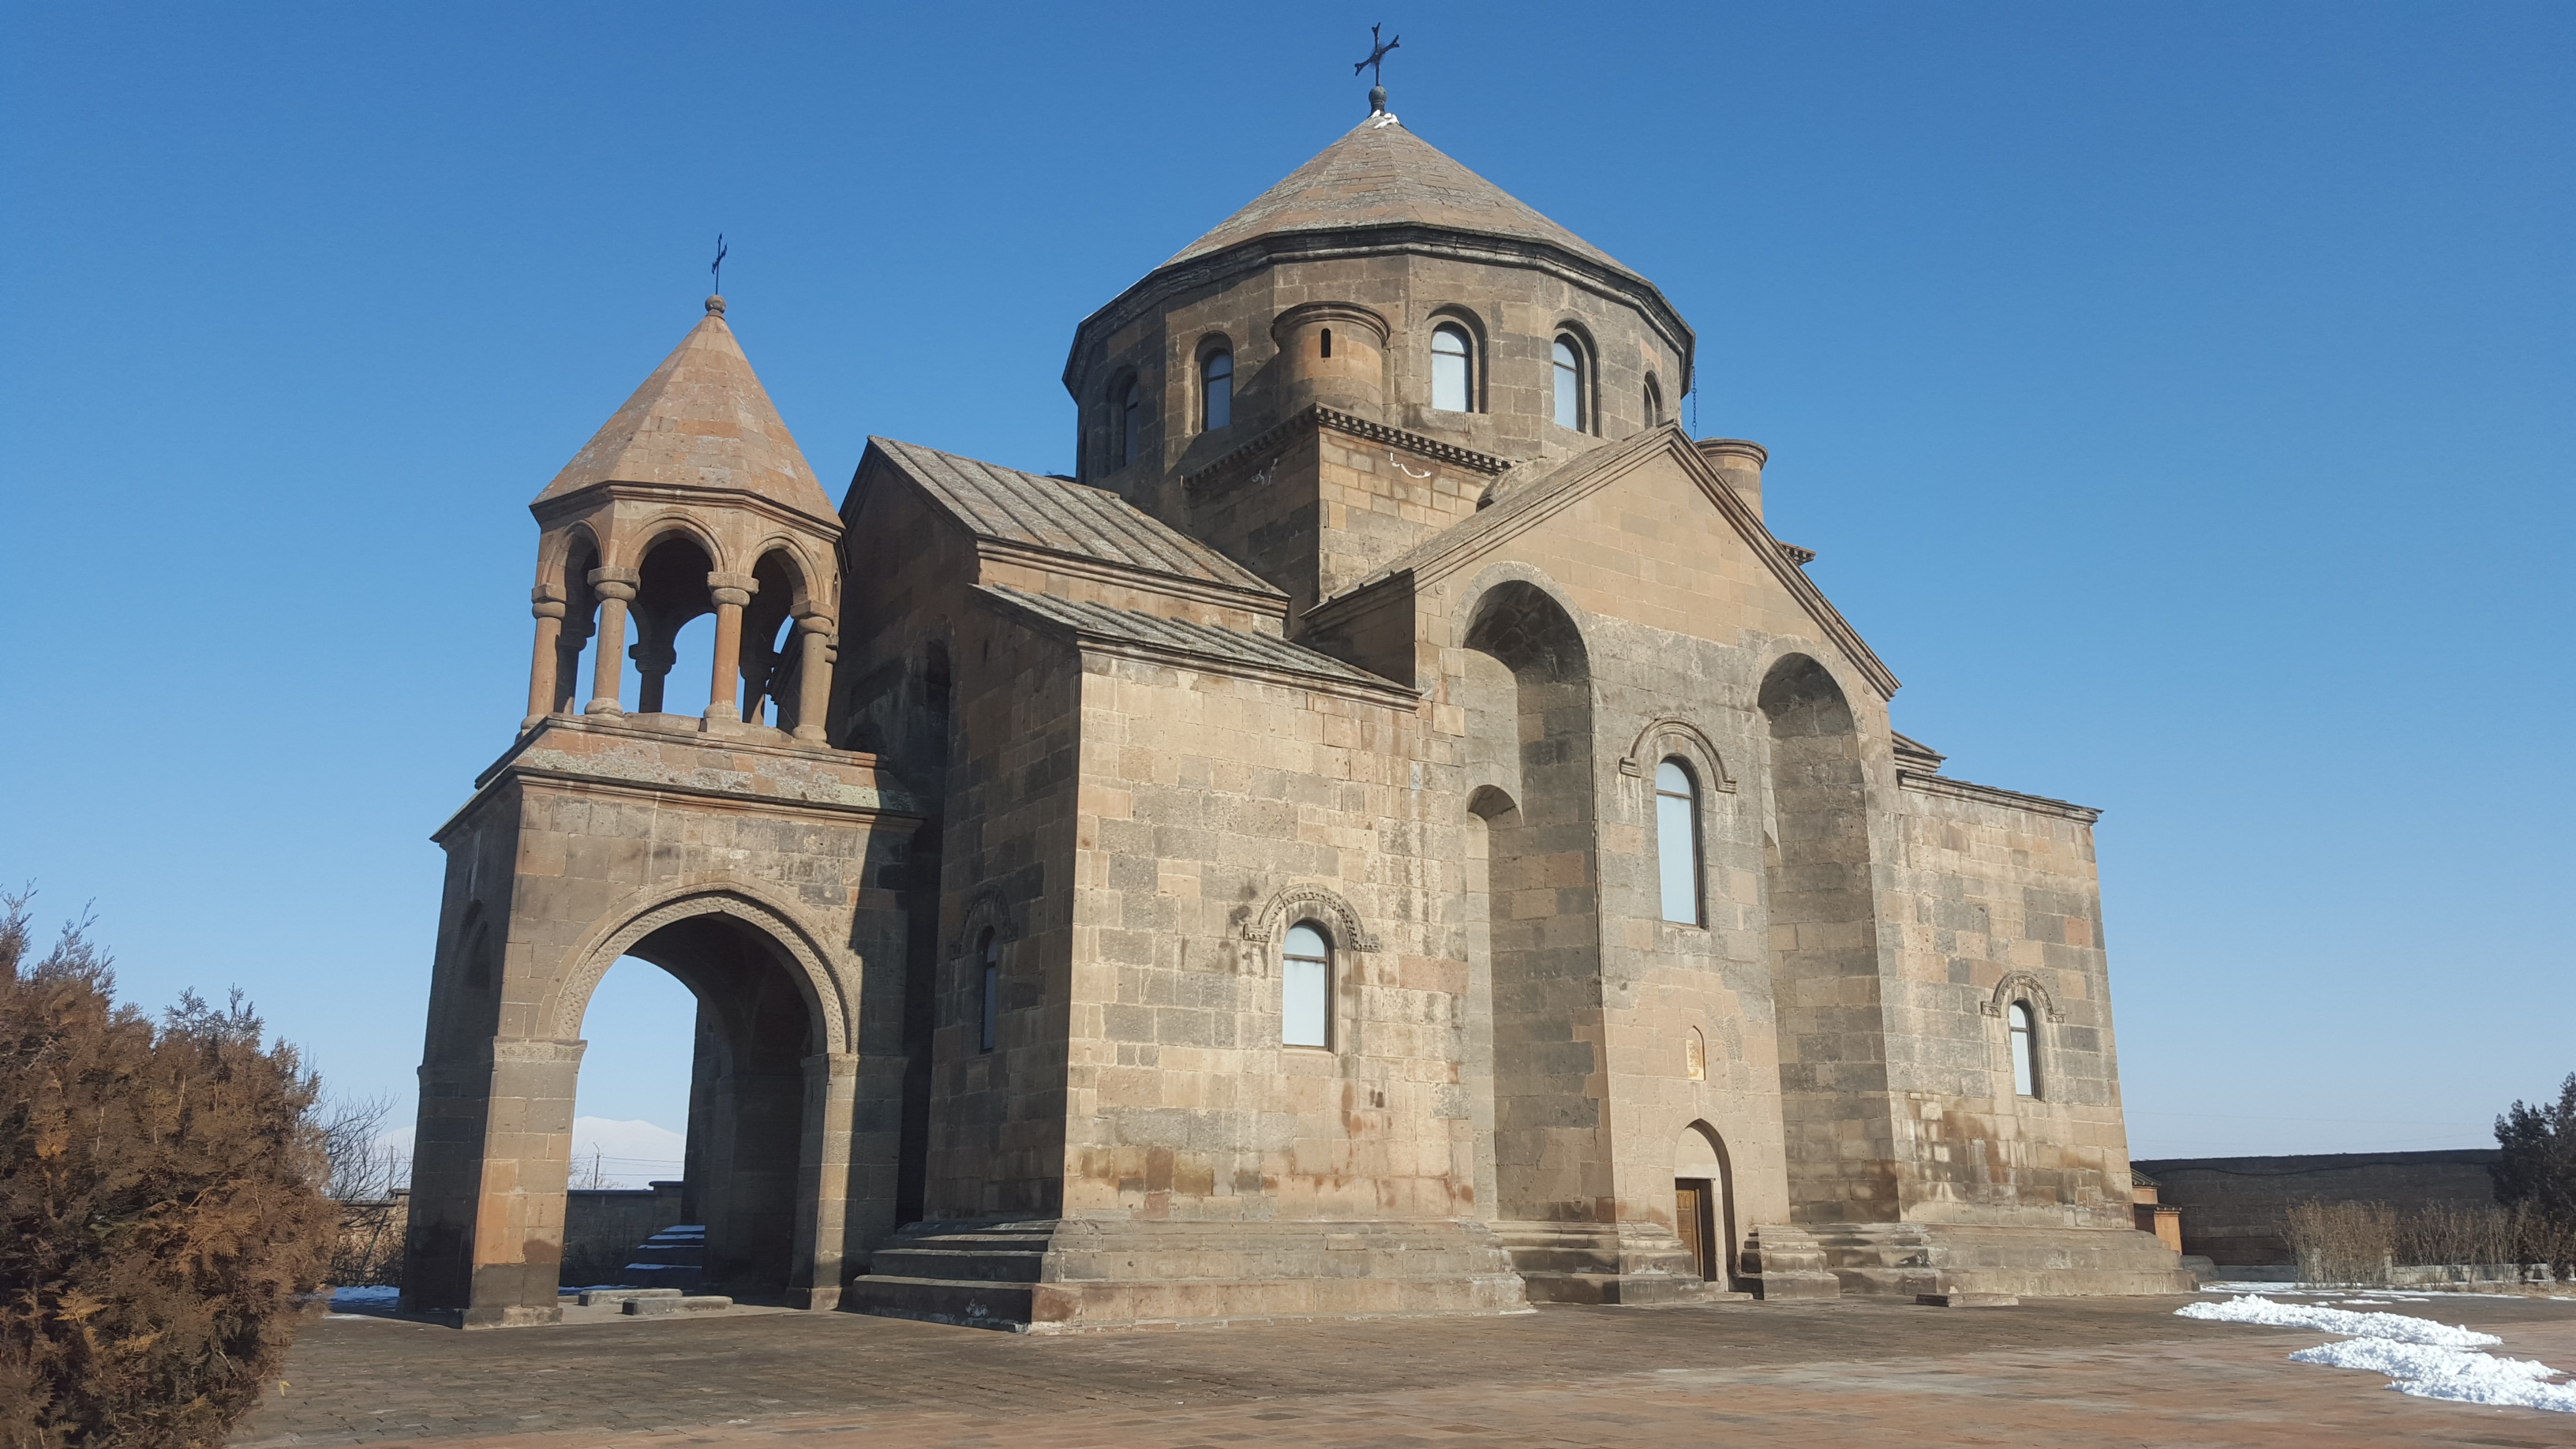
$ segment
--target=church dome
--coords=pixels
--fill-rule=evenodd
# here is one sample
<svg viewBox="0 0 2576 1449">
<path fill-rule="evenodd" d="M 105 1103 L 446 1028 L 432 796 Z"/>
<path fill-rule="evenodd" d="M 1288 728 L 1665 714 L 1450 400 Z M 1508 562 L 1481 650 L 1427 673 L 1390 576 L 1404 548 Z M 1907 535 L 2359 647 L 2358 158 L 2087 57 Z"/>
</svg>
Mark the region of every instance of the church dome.
<svg viewBox="0 0 2576 1449">
<path fill-rule="evenodd" d="M 1432 228 L 1542 244 L 1606 268 L 1627 272 L 1615 259 L 1414 135 L 1393 117 L 1382 113 L 1370 117 L 1166 262 L 1166 269 L 1248 242 L 1292 234 L 1392 227 Z"/>
</svg>

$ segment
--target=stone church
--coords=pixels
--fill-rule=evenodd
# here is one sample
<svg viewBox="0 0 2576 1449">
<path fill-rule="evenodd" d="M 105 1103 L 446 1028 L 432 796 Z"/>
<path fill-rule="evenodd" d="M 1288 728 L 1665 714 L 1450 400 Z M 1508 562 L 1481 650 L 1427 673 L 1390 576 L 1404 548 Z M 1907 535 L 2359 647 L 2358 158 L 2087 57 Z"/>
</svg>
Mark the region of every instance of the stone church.
<svg viewBox="0 0 2576 1449">
<path fill-rule="evenodd" d="M 1813 555 L 1766 529 L 1760 445 L 1686 434 L 1673 407 L 1692 387 L 1695 334 L 1654 283 L 1433 149 L 1382 109 L 1078 324 L 1062 377 L 1078 408 L 1075 476 L 1036 474 L 875 437 L 836 509 L 753 373 L 720 299 L 538 497 L 534 659 L 519 733 L 450 822 L 421 1088 L 406 1305 L 478 1326 L 553 1320 L 585 1004 L 622 955 L 665 967 L 697 998 L 683 1213 L 704 1227 L 708 1278 L 740 1296 L 1039 1331 L 1300 1316 L 1513 1312 L 1539 1301 L 1669 1304 L 1729 1295 L 2165 1292 L 2190 1287 L 2177 1257 L 2133 1221 L 2091 832 L 2096 811 L 1943 775 L 1941 755 L 1890 728 L 1894 675 L 1802 570 Z M 711 681 L 703 717 L 662 707 L 673 669 Z M 682 626 L 710 614 L 713 657 L 681 658 Z"/>
</svg>

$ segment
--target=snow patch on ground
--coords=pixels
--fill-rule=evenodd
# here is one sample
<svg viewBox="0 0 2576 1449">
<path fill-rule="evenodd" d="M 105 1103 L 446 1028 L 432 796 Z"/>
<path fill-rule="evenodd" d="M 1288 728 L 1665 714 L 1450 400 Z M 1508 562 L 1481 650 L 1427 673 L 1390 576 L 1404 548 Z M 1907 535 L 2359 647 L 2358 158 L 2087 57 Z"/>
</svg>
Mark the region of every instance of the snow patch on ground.
<svg viewBox="0 0 2576 1449">
<path fill-rule="evenodd" d="M 2258 1295 L 2244 1295 L 2222 1303 L 2192 1303 L 2176 1311 L 2179 1317 L 2313 1329 L 2350 1336 L 2346 1340 L 2292 1353 L 2290 1361 L 2380 1372 L 2393 1381 L 2387 1386 L 2409 1395 L 2479 1404 L 2576 1413 L 2576 1383 L 2552 1384 L 2559 1372 L 2537 1361 L 2497 1357 L 2477 1350 L 2502 1342 L 2497 1336 L 2408 1315 L 2354 1312 L 2318 1305 L 2283 1303 Z"/>
<path fill-rule="evenodd" d="M 2538 1361 L 2502 1358 L 2480 1352 L 2359 1337 L 2290 1354 L 2294 1362 L 2376 1371 L 2398 1381 L 2389 1386 L 2409 1395 L 2497 1406 L 2512 1406 L 2576 1413 L 2576 1384 L 2549 1384 L 2556 1372 Z"/>
<path fill-rule="evenodd" d="M 2259 1295 L 2250 1295 L 2219 1303 L 2194 1303 L 2177 1310 L 2177 1315 L 2195 1319 L 2314 1329 L 2338 1334 L 2457 1348 L 2478 1348 L 2502 1343 L 2500 1337 L 2407 1315 L 2384 1313 L 2360 1313 L 2315 1305 L 2279 1303 Z"/>
</svg>

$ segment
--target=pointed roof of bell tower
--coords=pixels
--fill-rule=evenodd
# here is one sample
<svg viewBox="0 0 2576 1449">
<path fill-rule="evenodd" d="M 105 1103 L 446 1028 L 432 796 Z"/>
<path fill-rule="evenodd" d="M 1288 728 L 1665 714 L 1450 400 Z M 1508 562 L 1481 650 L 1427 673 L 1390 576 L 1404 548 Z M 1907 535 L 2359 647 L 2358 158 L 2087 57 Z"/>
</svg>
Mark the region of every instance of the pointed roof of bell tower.
<svg viewBox="0 0 2576 1449">
<path fill-rule="evenodd" d="M 1339 231 L 1373 227 L 1422 226 L 1542 243 L 1624 273 L 1630 270 L 1564 227 L 1515 198 L 1410 132 L 1391 114 L 1378 111 L 1162 265 L 1166 268 L 1262 237 L 1294 232 Z"/>
<path fill-rule="evenodd" d="M 724 490 L 753 495 L 837 528 L 839 517 L 724 320 L 723 298 L 709 297 L 705 316 L 537 497 L 537 506 L 601 483 L 616 482 Z"/>
</svg>

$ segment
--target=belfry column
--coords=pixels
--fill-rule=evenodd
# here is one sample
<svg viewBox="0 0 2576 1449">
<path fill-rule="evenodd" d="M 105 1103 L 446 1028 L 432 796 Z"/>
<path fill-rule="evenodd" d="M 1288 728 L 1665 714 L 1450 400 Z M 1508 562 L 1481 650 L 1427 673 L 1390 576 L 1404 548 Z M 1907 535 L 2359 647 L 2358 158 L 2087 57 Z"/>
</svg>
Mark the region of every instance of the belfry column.
<svg viewBox="0 0 2576 1449">
<path fill-rule="evenodd" d="M 558 695 L 562 629 L 567 607 L 561 587 L 542 583 L 532 590 L 532 609 L 536 623 L 527 715 L 522 722 L 521 732 L 535 728 L 554 708 Z"/>
<path fill-rule="evenodd" d="M 739 700 L 742 612 L 759 585 L 752 575 L 714 571 L 707 578 L 715 605 L 717 622 L 709 706 L 704 717 L 709 723 L 741 721 Z"/>
<path fill-rule="evenodd" d="M 602 568 L 592 570 L 588 578 L 601 601 L 594 670 L 593 696 L 583 711 L 591 715 L 617 715 L 623 712 L 618 698 L 624 653 L 628 604 L 635 598 L 641 572 L 634 568 Z"/>
<path fill-rule="evenodd" d="M 826 741 L 826 716 L 829 706 L 831 640 L 836 623 L 830 615 L 813 613 L 798 618 L 800 654 L 799 668 L 799 694 L 794 738 L 802 742 L 821 744 Z"/>
</svg>

